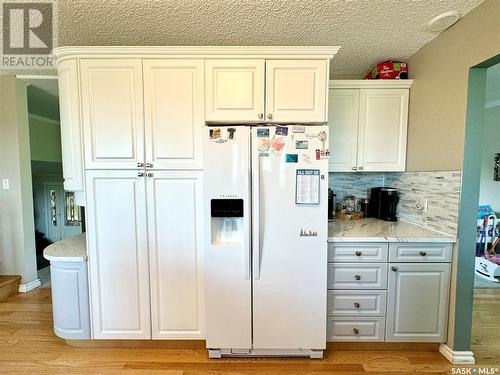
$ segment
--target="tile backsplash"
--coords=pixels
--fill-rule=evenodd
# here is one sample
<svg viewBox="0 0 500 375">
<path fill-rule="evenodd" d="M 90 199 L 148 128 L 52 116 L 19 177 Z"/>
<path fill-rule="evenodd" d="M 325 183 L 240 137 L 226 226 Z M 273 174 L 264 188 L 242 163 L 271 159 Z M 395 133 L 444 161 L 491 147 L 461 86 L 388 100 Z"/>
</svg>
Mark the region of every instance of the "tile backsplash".
<svg viewBox="0 0 500 375">
<path fill-rule="evenodd" d="M 458 219 L 458 213 L 461 183 L 461 171 L 445 171 L 441 172 L 409 172 L 387 173 L 329 173 L 329 186 L 337 195 L 337 199 L 341 200 L 345 195 L 353 195 L 361 198 L 366 197 L 369 188 L 379 186 L 390 186 L 398 189 L 400 197 L 398 208 L 398 216 L 400 220 L 412 223 L 453 235 L 457 235 Z M 428 207 L 427 212 L 423 212 L 415 207 L 426 198 Z"/>
<path fill-rule="evenodd" d="M 347 195 L 353 195 L 358 198 L 367 198 L 368 190 L 373 187 L 384 186 L 385 177 L 386 173 L 380 173 L 375 172 L 371 173 L 329 173 L 329 187 L 335 192 L 338 201 L 342 200 Z"/>
</svg>

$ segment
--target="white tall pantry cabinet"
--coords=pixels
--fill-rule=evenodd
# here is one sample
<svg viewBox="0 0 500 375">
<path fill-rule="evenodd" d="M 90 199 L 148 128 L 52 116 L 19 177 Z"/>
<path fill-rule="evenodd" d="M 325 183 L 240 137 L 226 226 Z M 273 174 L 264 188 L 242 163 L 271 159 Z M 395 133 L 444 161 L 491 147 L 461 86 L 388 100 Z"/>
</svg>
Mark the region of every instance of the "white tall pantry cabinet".
<svg viewBox="0 0 500 375">
<path fill-rule="evenodd" d="M 53 51 L 58 61 L 65 189 L 85 192 L 92 339 L 204 339 L 204 308 L 202 208 L 202 153 L 201 134 L 205 121 L 230 123 L 288 121 L 316 123 L 326 121 L 328 61 L 338 51 L 337 47 L 63 47 Z"/>
</svg>

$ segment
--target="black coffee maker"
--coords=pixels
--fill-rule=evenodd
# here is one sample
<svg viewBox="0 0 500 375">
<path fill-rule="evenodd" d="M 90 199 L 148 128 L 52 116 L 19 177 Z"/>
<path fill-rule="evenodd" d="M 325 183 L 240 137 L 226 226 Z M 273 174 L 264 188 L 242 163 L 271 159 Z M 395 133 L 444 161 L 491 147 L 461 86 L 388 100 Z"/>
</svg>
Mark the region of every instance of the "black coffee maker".
<svg viewBox="0 0 500 375">
<path fill-rule="evenodd" d="M 370 189 L 369 217 L 375 218 L 387 221 L 397 221 L 397 207 L 399 200 L 399 196 L 396 188 L 384 187 L 378 187 Z"/>
</svg>

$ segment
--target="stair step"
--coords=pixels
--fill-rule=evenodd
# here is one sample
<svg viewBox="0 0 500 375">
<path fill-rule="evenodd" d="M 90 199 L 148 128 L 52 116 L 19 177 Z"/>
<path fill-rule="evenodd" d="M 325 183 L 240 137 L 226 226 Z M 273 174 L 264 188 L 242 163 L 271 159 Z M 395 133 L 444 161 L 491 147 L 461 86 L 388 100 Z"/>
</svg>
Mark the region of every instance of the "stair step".
<svg viewBox="0 0 500 375">
<path fill-rule="evenodd" d="M 18 293 L 19 285 L 20 284 L 21 276 L 17 275 L 0 275 L 0 302 L 6 299 L 10 296 Z"/>
</svg>

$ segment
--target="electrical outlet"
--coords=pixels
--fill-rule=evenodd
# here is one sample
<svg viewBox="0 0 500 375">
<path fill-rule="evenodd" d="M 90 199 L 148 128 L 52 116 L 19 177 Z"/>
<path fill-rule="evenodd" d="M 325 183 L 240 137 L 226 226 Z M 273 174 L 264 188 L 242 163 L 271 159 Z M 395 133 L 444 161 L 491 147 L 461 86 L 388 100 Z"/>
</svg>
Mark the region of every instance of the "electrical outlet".
<svg viewBox="0 0 500 375">
<path fill-rule="evenodd" d="M 427 213 L 428 211 L 428 200 L 423 198 L 419 200 L 415 207 L 416 207 L 416 209 L 422 213 Z"/>
<path fill-rule="evenodd" d="M 9 190 L 10 188 L 9 184 L 9 180 L 7 179 L 2 179 L 2 189 L 5 190 Z"/>
</svg>

